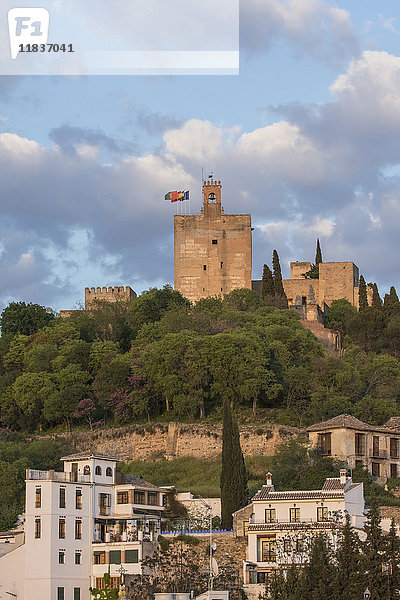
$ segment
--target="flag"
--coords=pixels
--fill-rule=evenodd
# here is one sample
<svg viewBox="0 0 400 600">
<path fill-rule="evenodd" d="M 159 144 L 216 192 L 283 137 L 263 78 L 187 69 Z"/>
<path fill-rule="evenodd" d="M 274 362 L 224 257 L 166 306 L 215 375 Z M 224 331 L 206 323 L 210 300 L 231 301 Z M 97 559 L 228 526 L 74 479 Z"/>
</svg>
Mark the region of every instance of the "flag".
<svg viewBox="0 0 400 600">
<path fill-rule="evenodd" d="M 173 191 L 168 193 L 165 195 L 165 200 L 169 200 L 172 202 L 176 202 L 178 199 L 178 193 L 177 191 Z"/>
<path fill-rule="evenodd" d="M 186 191 L 182 192 L 182 194 L 181 201 L 188 200 L 189 200 L 189 191 Z"/>
</svg>

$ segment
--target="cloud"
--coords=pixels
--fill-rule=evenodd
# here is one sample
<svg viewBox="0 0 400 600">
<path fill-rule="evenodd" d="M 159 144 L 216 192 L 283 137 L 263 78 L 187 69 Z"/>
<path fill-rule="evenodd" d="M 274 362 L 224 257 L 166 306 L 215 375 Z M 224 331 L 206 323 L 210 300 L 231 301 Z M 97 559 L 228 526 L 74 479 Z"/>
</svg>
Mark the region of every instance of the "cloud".
<svg viewBox="0 0 400 600">
<path fill-rule="evenodd" d="M 241 4 L 241 46 L 249 55 L 270 50 L 277 42 L 283 39 L 290 43 L 296 56 L 308 56 L 320 62 L 332 67 L 343 65 L 353 56 L 359 53 L 359 44 L 357 38 L 353 32 L 349 13 L 345 10 L 329 4 L 323 0 L 309 0 L 305 2 L 301 0 L 247 0 Z"/>
<path fill-rule="evenodd" d="M 84 157 L 85 156 L 97 157 L 94 154 L 96 150 L 104 149 L 115 155 L 129 154 L 136 151 L 136 145 L 130 142 L 106 135 L 101 129 L 94 129 L 82 127 L 72 126 L 66 124 L 49 131 L 49 137 L 62 151 L 70 155 L 77 153 Z"/>
<path fill-rule="evenodd" d="M 381 52 L 365 52 L 331 83 L 332 101 L 317 105 L 280 106 L 275 108 L 276 122 L 245 132 L 240 126 L 226 127 L 207 120 L 192 119 L 167 129 L 156 152 L 130 153 L 123 143 L 103 131 L 63 126 L 51 131 L 52 145 L 47 146 L 13 133 L 0 134 L 0 179 L 2 183 L 2 212 L 0 220 L 2 301 L 11 296 L 66 308 L 81 299 L 84 285 L 130 284 L 139 291 L 151 284 L 173 281 L 173 216 L 176 206 L 163 200 L 167 190 L 191 189 L 191 212 L 199 213 L 201 205 L 201 167 L 212 168 L 223 184 L 223 203 L 226 213 L 251 212 L 254 228 L 254 277 L 259 277 L 263 262 L 269 262 L 273 247 L 277 248 L 285 271 L 290 260 L 314 260 L 316 237 L 320 237 L 325 260 L 354 260 L 368 279 L 388 286 L 400 276 L 396 253 L 400 223 L 400 207 L 398 158 L 400 151 L 400 58 Z M 114 156 L 106 163 L 101 158 L 105 150 Z"/>
</svg>

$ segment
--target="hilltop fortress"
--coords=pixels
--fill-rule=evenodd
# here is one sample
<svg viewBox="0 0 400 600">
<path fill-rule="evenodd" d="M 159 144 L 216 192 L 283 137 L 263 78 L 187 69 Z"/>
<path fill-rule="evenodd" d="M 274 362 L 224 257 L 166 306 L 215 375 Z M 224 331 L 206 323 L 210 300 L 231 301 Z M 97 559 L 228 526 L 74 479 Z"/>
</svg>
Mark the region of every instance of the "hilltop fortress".
<svg viewBox="0 0 400 600">
<path fill-rule="evenodd" d="M 235 289 L 248 288 L 255 290 L 261 295 L 262 280 L 251 280 L 252 266 L 252 231 L 250 214 L 225 214 L 222 204 L 222 182 L 210 179 L 203 182 L 203 204 L 199 215 L 174 215 L 174 288 L 192 302 L 211 296 L 223 296 Z M 290 262 L 290 278 L 282 281 L 288 301 L 289 308 L 296 310 L 312 330 L 312 322 L 316 325 L 324 323 L 324 314 L 334 300 L 344 298 L 358 309 L 359 285 L 359 268 L 352 262 L 323 262 L 319 264 L 319 277 L 315 279 L 308 278 L 306 274 L 311 270 L 311 262 Z M 128 286 L 85 288 L 85 310 L 90 312 L 96 301 L 116 302 L 136 298 L 136 293 Z M 372 288 L 367 286 L 368 302 L 372 302 Z M 59 313 L 63 317 L 69 316 L 73 311 L 65 309 Z"/>
</svg>

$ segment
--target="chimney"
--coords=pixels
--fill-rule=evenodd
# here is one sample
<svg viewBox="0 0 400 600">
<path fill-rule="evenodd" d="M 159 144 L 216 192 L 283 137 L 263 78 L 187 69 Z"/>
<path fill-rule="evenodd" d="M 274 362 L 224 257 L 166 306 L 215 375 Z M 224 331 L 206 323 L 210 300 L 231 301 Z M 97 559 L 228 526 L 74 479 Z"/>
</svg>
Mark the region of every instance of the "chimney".
<svg viewBox="0 0 400 600">
<path fill-rule="evenodd" d="M 340 483 L 344 485 L 345 483 L 346 485 L 347 477 L 347 469 L 341 469 L 340 472 Z"/>
<path fill-rule="evenodd" d="M 271 488 L 271 491 L 274 491 L 274 487 L 272 481 L 272 474 L 273 473 L 270 472 L 266 473 L 266 485 Z"/>
</svg>

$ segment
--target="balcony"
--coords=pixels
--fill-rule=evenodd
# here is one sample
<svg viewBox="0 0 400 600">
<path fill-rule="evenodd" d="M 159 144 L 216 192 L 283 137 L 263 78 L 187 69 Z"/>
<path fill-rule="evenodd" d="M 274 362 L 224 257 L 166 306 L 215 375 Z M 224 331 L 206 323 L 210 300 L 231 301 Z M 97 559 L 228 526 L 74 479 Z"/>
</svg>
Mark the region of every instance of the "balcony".
<svg viewBox="0 0 400 600">
<path fill-rule="evenodd" d="M 59 472 L 52 470 L 46 471 L 30 469 L 26 469 L 26 480 L 50 481 L 63 482 L 90 483 L 90 475 L 81 475 L 70 472 Z"/>
<path fill-rule="evenodd" d="M 374 448 L 376 449 L 370 449 L 369 452 L 369 456 L 370 458 L 381 459 L 386 459 L 388 458 L 388 454 L 387 450 L 378 449 Z"/>
<path fill-rule="evenodd" d="M 318 521 L 315 519 L 304 519 L 300 522 L 281 521 L 272 523 L 249 523 L 248 528 L 248 532 L 282 531 L 296 529 L 296 530 L 309 529 L 319 529 L 323 530 L 336 528 L 338 525 L 337 521 L 331 519 L 323 521 Z"/>
</svg>

